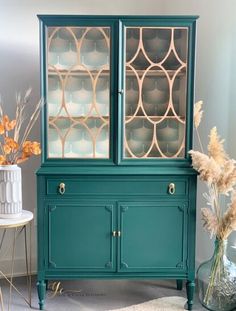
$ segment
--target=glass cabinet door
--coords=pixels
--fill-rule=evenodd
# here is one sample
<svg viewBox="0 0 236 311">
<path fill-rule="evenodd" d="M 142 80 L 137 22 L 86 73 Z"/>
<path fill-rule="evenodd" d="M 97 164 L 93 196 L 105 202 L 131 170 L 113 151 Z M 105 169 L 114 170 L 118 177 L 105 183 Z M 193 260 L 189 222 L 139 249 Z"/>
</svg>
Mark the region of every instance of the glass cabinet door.
<svg viewBox="0 0 236 311">
<path fill-rule="evenodd" d="M 110 27 L 48 27 L 47 50 L 47 59 L 48 63 L 47 68 L 48 79 L 47 84 L 47 116 L 48 120 L 47 131 L 48 142 L 47 142 L 48 158 L 109 158 L 110 114 Z"/>
<path fill-rule="evenodd" d="M 183 158 L 185 154 L 186 100 L 187 84 L 187 60 L 188 48 L 187 44 L 188 36 L 188 28 L 180 27 L 125 27 L 125 85 L 124 108 L 124 139 L 123 158 Z"/>
</svg>

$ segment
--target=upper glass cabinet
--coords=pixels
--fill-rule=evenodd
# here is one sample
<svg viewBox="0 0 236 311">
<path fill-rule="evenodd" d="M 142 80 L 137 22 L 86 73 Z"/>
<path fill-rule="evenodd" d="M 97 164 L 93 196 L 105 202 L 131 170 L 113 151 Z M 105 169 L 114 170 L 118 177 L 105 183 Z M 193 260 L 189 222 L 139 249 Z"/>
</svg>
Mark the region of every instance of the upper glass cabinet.
<svg viewBox="0 0 236 311">
<path fill-rule="evenodd" d="M 110 142 L 110 27 L 47 27 L 47 34 L 47 134 L 48 140 L 47 147 L 47 158 L 109 158 Z"/>
<path fill-rule="evenodd" d="M 196 17 L 192 16 L 50 16 L 40 16 L 41 24 L 41 36 L 42 94 L 46 102 L 43 111 L 43 143 L 44 148 L 43 161 L 56 164 L 58 159 L 65 159 L 64 163 L 70 165 L 70 163 L 113 166 L 114 165 L 157 165 L 177 161 L 178 165 L 190 165 L 190 159 L 188 152 L 192 146 L 194 84 L 195 37 Z"/>
<path fill-rule="evenodd" d="M 126 54 L 124 63 L 125 69 L 124 119 L 124 126 L 123 158 L 139 158 L 143 159 L 150 158 L 185 158 L 186 113 L 187 91 L 188 28 L 182 27 L 125 27 L 125 50 Z"/>
</svg>

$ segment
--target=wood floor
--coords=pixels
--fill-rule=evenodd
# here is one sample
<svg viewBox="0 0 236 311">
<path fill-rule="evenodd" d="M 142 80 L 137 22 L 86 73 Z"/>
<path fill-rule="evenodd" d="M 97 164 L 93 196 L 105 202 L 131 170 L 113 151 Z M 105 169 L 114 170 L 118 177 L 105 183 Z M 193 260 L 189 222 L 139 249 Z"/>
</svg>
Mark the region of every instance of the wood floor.
<svg viewBox="0 0 236 311">
<path fill-rule="evenodd" d="M 50 289 L 47 293 L 47 297 L 45 307 L 45 311 L 102 311 L 120 308 L 162 297 L 169 296 L 181 296 L 186 297 L 185 289 L 177 292 L 174 281 L 138 280 L 133 281 L 129 280 L 82 280 L 78 281 L 63 281 L 61 285 L 63 292 L 52 299 L 51 297 L 53 293 Z M 21 297 L 13 290 L 12 299 L 12 306 L 10 310 L 15 311 L 25 311 L 30 309 Z M 32 306 L 31 310 L 38 310 L 36 289 L 35 285 L 36 281 L 33 277 L 32 296 Z M 20 278 L 15 278 L 15 283 L 25 296 L 26 293 L 26 279 L 22 277 Z M 2 288 L 5 306 L 5 310 L 7 310 L 8 288 L 4 280 L 0 280 L 0 283 Z M 195 302 L 194 311 L 207 310 L 200 306 L 197 298 L 196 297 Z"/>
</svg>

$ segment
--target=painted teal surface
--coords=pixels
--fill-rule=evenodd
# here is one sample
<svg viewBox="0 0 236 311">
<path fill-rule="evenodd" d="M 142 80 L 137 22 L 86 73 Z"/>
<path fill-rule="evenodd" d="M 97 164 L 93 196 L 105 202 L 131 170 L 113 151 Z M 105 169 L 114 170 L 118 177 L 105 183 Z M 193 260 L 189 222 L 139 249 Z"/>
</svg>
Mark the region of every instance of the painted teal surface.
<svg viewBox="0 0 236 311">
<path fill-rule="evenodd" d="M 42 114 L 42 164 L 37 173 L 37 229 L 38 251 L 38 287 L 40 308 L 44 308 L 45 290 L 45 280 L 53 280 L 94 278 L 155 278 L 188 280 L 188 289 L 189 309 L 191 308 L 195 274 L 195 237 L 196 215 L 196 189 L 197 173 L 191 167 L 191 162 L 187 153 L 185 159 L 149 159 L 123 160 L 122 155 L 123 115 L 122 109 L 123 99 L 117 92 L 124 87 L 123 49 L 124 51 L 123 36 L 124 25 L 169 26 L 187 26 L 189 31 L 187 110 L 186 153 L 192 146 L 194 87 L 195 39 L 196 16 L 39 16 L 41 41 L 40 51 L 41 55 L 41 94 L 45 99 L 47 95 L 46 48 L 46 35 L 48 26 L 110 26 L 112 30 L 112 48 L 111 107 L 112 118 L 110 160 L 47 159 L 47 113 L 45 104 Z M 175 183 L 176 191 L 173 196 L 168 193 L 168 183 Z M 59 194 L 58 187 L 61 182 L 65 183 L 66 191 L 64 195 Z M 112 231 L 121 231 L 121 237 L 112 237 Z"/>
<path fill-rule="evenodd" d="M 40 168 L 36 172 L 38 176 L 43 175 L 49 175 L 51 174 L 61 176 L 67 176 L 68 174 L 71 176 L 81 175 L 86 176 L 92 175 L 105 176 L 103 175 L 116 176 L 122 175 L 125 176 L 149 175 L 160 176 L 167 175 L 171 176 L 190 175 L 197 175 L 196 171 L 190 167 L 177 167 L 173 164 L 175 163 L 171 163 L 167 166 L 162 164 L 162 166 L 125 166 L 119 165 L 111 167 L 97 166 L 90 167 L 88 166 L 84 166 L 76 167 L 72 165 L 68 167 L 61 166 L 55 165 L 51 166 L 47 165 Z"/>
<path fill-rule="evenodd" d="M 76 196 L 81 197 L 82 195 L 86 196 L 93 195 L 99 196 L 100 195 L 104 196 L 115 195 L 140 195 L 147 196 L 152 195 L 159 196 L 163 196 L 169 199 L 175 198 L 181 196 L 188 196 L 188 178 L 171 177 L 167 178 L 164 176 L 160 178 L 154 177 L 148 177 L 144 176 L 139 178 L 131 176 L 129 177 L 114 177 L 102 178 L 89 177 L 85 178 L 77 177 L 47 178 L 46 185 L 46 195 L 55 196 L 61 200 L 67 198 Z M 61 182 L 65 183 L 65 192 L 62 196 L 58 190 L 59 190 L 58 186 Z M 175 183 L 175 194 L 171 195 L 169 192 L 169 183 Z"/>
<path fill-rule="evenodd" d="M 114 208 L 112 203 L 89 203 L 88 201 L 84 203 L 78 203 L 50 204 L 45 207 L 47 216 L 48 226 L 48 269 L 61 269 L 66 268 L 89 271 L 114 271 L 114 245 L 116 241 L 111 234 L 114 229 Z M 76 247 L 71 246 L 76 242 Z"/>
<path fill-rule="evenodd" d="M 185 250 L 187 230 L 186 224 L 187 202 L 174 200 L 174 202 L 168 201 L 155 202 L 141 201 L 123 202 L 119 204 L 119 223 L 121 234 L 120 241 L 120 261 L 119 270 L 125 272 L 140 272 L 148 271 L 148 272 L 172 269 L 181 271 L 186 271 L 186 266 L 187 254 Z"/>
</svg>

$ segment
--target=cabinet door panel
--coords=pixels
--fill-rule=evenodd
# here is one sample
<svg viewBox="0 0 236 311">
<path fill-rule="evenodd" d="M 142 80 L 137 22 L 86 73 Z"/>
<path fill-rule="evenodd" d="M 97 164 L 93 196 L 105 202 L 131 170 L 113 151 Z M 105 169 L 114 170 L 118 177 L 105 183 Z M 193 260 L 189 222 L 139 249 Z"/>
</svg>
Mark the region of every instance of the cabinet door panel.
<svg viewBox="0 0 236 311">
<path fill-rule="evenodd" d="M 188 27 L 181 25 L 177 27 L 165 25 L 149 24 L 140 26 L 127 23 L 124 27 L 124 38 L 125 54 L 123 58 L 124 85 L 125 87 L 123 99 L 123 112 L 124 120 L 123 129 L 124 133 L 123 138 L 123 159 L 130 159 L 184 158 L 186 152 L 185 141 L 186 125 L 187 79 L 188 61 Z"/>
<path fill-rule="evenodd" d="M 47 134 L 48 158 L 72 158 L 95 159 L 108 159 L 110 156 L 110 107 L 111 77 L 110 73 L 111 67 L 111 26 L 79 26 L 77 27 L 48 27 L 47 32 L 47 102 Z"/>
<path fill-rule="evenodd" d="M 144 271 L 149 272 L 157 270 L 173 269 L 182 271 L 186 269 L 186 213 L 187 205 L 182 202 L 126 202 L 119 204 L 120 222 L 120 229 L 121 233 L 120 240 L 120 263 L 119 270 L 125 272 Z"/>
<path fill-rule="evenodd" d="M 91 271 L 114 271 L 114 266 L 113 256 L 114 248 L 114 239 L 112 235 L 114 219 L 113 204 L 91 203 L 64 203 L 62 204 L 53 204 L 47 206 L 48 236 L 48 262 L 49 268 L 66 269 L 64 268 Z"/>
</svg>

